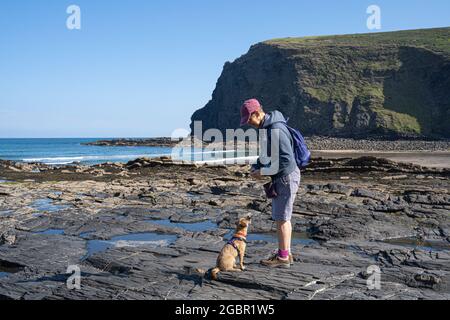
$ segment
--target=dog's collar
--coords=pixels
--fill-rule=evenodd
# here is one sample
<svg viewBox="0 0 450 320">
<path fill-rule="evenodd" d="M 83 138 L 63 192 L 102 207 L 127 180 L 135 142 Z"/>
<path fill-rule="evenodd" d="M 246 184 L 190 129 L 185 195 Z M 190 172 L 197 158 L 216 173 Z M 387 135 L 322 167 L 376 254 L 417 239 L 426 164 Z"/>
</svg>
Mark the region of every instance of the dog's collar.
<svg viewBox="0 0 450 320">
<path fill-rule="evenodd" d="M 247 241 L 246 237 L 242 237 L 237 235 L 239 234 L 235 234 L 230 240 L 230 241 L 237 240 L 242 241 L 246 243 L 247 243 Z"/>
<path fill-rule="evenodd" d="M 246 240 L 247 234 L 245 233 L 238 232 L 233 235 L 234 238 Z"/>
</svg>

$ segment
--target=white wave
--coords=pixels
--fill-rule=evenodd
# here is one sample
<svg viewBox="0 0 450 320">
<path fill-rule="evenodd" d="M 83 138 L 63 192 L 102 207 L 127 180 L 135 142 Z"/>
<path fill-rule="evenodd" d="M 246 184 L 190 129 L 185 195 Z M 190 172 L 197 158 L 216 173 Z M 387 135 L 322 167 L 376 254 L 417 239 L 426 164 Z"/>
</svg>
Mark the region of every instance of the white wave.
<svg viewBox="0 0 450 320">
<path fill-rule="evenodd" d="M 150 154 L 146 153 L 140 154 L 116 154 L 110 155 L 106 154 L 100 155 L 83 155 L 65 156 L 26 158 L 22 159 L 23 162 L 30 163 L 42 163 L 50 165 L 65 165 L 80 162 L 80 163 L 91 162 L 98 162 L 117 161 L 132 160 L 145 157 L 151 158 L 167 156 L 175 159 L 176 160 L 188 160 L 195 161 L 192 156 L 199 155 L 224 154 L 235 153 L 235 150 L 208 150 L 208 147 L 203 151 L 186 152 L 190 149 L 176 147 L 172 148 L 171 153 L 166 153 Z M 223 160 L 208 160 L 208 157 L 202 157 L 203 161 L 199 161 L 198 163 L 209 163 L 220 162 Z M 240 158 L 226 158 L 229 159 L 242 159 Z M 227 160 L 227 162 L 233 160 Z"/>
<path fill-rule="evenodd" d="M 79 157 L 61 157 L 43 158 L 36 158 L 26 159 L 22 159 L 22 161 L 27 162 L 37 162 L 56 161 L 80 161 L 85 157 L 81 157 L 81 156 Z"/>
<path fill-rule="evenodd" d="M 57 164 L 68 163 L 88 161 L 99 160 L 127 159 L 134 159 L 142 157 L 156 157 L 164 155 L 145 154 L 140 155 L 110 155 L 88 156 L 61 157 L 37 158 L 32 158 L 22 159 L 22 161 L 27 162 L 40 162 L 48 164 Z"/>
<path fill-rule="evenodd" d="M 221 150 L 207 151 L 189 152 L 184 152 L 183 148 L 179 148 L 181 149 L 175 149 L 178 150 L 182 151 L 180 152 L 175 152 L 177 151 L 172 152 L 172 154 L 177 153 L 181 153 L 184 155 L 189 155 L 206 154 L 225 153 L 229 153 L 233 152 L 233 153 L 237 151 L 233 150 Z"/>
<path fill-rule="evenodd" d="M 74 162 L 75 161 L 71 161 L 67 162 L 45 162 L 45 164 L 50 165 L 58 165 L 73 164 Z"/>
<path fill-rule="evenodd" d="M 154 154 L 134 154 L 112 155 L 92 155 L 84 156 L 62 157 L 53 157 L 31 158 L 25 158 L 21 160 L 24 162 L 40 162 L 48 164 L 69 164 L 75 162 L 79 162 L 101 160 L 127 159 L 133 159 L 145 157 L 157 157 L 170 156 L 181 153 L 183 157 L 184 156 L 194 155 L 205 154 L 226 153 L 235 152 L 234 150 L 227 150 L 225 151 L 219 150 L 217 151 L 181 152 Z M 180 151 L 184 151 L 181 148 Z"/>
<path fill-rule="evenodd" d="M 212 160 L 200 161 L 194 161 L 194 163 L 199 164 L 240 164 L 255 163 L 258 158 L 258 156 L 252 156 L 248 157 L 243 157 L 225 158 Z"/>
</svg>

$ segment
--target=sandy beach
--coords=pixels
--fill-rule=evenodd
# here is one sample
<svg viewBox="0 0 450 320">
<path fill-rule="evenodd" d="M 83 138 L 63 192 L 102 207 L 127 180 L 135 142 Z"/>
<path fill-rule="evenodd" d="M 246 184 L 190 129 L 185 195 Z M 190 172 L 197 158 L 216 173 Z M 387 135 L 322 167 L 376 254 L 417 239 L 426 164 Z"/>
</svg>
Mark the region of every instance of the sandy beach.
<svg viewBox="0 0 450 320">
<path fill-rule="evenodd" d="M 328 158 L 330 159 L 340 157 L 347 157 L 356 158 L 369 155 L 374 157 L 383 158 L 398 162 L 407 163 L 411 163 L 426 167 L 445 168 L 450 168 L 450 151 L 392 151 L 386 152 L 378 151 L 362 150 L 358 151 L 354 150 L 313 150 L 312 152 L 313 156 L 318 157 Z"/>
</svg>

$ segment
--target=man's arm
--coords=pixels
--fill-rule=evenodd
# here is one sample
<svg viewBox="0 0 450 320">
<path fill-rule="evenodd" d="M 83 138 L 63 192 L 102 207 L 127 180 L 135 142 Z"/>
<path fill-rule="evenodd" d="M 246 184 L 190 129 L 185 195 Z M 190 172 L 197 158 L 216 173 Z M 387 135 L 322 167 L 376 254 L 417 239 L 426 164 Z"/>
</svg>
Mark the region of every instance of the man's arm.
<svg viewBox="0 0 450 320">
<path fill-rule="evenodd" d="M 268 164 L 260 168 L 261 175 L 266 176 L 272 176 L 277 174 L 279 170 L 280 146 L 280 129 L 275 128 L 273 129 L 269 129 L 267 135 L 268 135 L 267 140 L 267 155 L 270 160 Z"/>
<path fill-rule="evenodd" d="M 251 171 L 257 171 L 266 166 L 268 165 L 261 162 L 261 153 L 264 154 L 268 153 L 267 152 L 267 145 L 270 144 L 269 137 L 266 138 L 264 135 L 265 135 L 264 130 L 262 134 L 260 130 L 259 141 L 259 151 L 260 155 L 258 158 L 256 163 L 251 166 Z M 271 134 L 267 132 L 271 130 L 268 130 L 264 129 L 268 136 L 269 135 Z M 267 144 L 264 144 L 264 141 L 267 141 Z"/>
<path fill-rule="evenodd" d="M 268 167 L 264 167 L 260 169 L 261 175 L 266 176 L 272 176 L 277 174 L 279 170 L 279 157 L 275 157 L 275 159 L 272 159 Z"/>
</svg>

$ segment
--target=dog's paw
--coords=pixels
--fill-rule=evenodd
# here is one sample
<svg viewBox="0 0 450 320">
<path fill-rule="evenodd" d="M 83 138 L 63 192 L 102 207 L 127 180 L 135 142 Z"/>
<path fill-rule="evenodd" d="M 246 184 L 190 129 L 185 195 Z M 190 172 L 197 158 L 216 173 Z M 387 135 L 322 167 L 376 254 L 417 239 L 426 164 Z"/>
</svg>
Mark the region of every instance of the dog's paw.
<svg viewBox="0 0 450 320">
<path fill-rule="evenodd" d="M 240 268 L 243 272 L 244 270 L 245 272 L 246 268 L 245 266 L 241 266 Z"/>
</svg>

